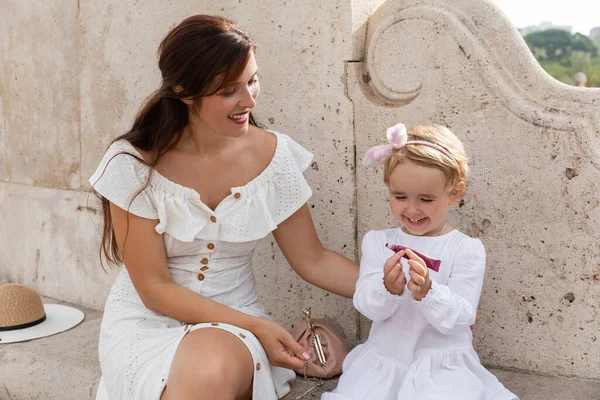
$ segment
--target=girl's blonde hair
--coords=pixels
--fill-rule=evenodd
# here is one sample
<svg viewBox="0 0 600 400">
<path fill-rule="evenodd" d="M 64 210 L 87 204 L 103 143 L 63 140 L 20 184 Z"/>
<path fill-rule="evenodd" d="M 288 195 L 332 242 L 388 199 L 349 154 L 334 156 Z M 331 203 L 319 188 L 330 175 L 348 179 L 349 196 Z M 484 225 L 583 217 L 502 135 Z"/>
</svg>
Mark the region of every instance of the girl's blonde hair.
<svg viewBox="0 0 600 400">
<path fill-rule="evenodd" d="M 418 140 L 430 142 L 442 147 L 449 153 L 450 157 L 439 150 L 431 146 L 420 144 L 408 144 L 399 149 L 395 149 L 388 157 L 384 165 L 384 181 L 388 186 L 390 177 L 395 168 L 406 160 L 409 160 L 418 165 L 429 167 L 437 168 L 443 173 L 446 185 L 446 189 L 450 192 L 454 191 L 457 186 L 460 182 L 466 183 L 467 176 L 469 171 L 468 160 L 462 142 L 448 128 L 438 125 L 432 124 L 418 126 L 408 129 L 408 141 Z"/>
</svg>

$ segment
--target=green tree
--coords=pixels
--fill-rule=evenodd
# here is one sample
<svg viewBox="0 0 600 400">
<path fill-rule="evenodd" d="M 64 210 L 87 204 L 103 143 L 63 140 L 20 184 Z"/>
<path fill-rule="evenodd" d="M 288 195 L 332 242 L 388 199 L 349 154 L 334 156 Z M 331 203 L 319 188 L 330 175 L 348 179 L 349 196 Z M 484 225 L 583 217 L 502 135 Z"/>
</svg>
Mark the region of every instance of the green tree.
<svg viewBox="0 0 600 400">
<path fill-rule="evenodd" d="M 571 52 L 571 47 L 573 43 L 573 36 L 568 32 L 563 30 L 553 29 L 531 33 L 524 38 L 528 46 L 534 54 L 540 54 L 542 48 L 544 49 L 545 59 L 552 61 L 560 60 L 566 54 Z"/>
<path fill-rule="evenodd" d="M 600 87 L 600 58 L 596 58 L 592 60 L 592 64 L 584 71 L 588 79 L 586 85 L 590 87 Z"/>
<path fill-rule="evenodd" d="M 572 67 L 565 66 L 555 61 L 545 61 L 541 60 L 543 61 L 539 61 L 543 69 L 550 75 L 556 79 L 564 83 L 571 85 L 575 84 L 573 77 Z"/>
<path fill-rule="evenodd" d="M 577 51 L 573 51 L 568 58 L 568 64 L 574 72 L 578 72 L 587 70 L 591 64 L 591 55 L 589 52 Z"/>
<path fill-rule="evenodd" d="M 598 53 L 598 48 L 590 38 L 580 33 L 577 33 L 572 36 L 571 50 L 574 51 L 588 53 L 593 57 L 596 57 Z"/>
<path fill-rule="evenodd" d="M 587 79 L 586 86 L 593 86 L 600 87 L 600 57 L 598 54 L 598 46 L 588 37 L 579 33 L 572 35 L 568 32 L 562 30 L 552 29 L 544 31 L 531 33 L 524 38 L 528 46 L 537 60 L 547 73 L 563 83 L 574 85 L 574 73 L 581 72 L 586 73 Z"/>
</svg>

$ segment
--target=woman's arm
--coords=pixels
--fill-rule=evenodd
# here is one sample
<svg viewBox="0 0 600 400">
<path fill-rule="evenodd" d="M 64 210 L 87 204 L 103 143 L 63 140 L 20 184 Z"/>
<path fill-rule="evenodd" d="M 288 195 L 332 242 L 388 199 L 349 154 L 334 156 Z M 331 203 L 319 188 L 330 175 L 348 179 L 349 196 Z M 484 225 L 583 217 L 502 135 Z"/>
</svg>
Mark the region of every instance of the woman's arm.
<svg viewBox="0 0 600 400">
<path fill-rule="evenodd" d="M 281 223 L 273 233 L 275 239 L 289 264 L 304 280 L 323 289 L 342 296 L 352 298 L 358 277 L 358 264 L 335 252 L 324 248 L 318 237 L 308 208 L 306 204 L 291 216 Z"/>
<path fill-rule="evenodd" d="M 290 368 L 301 368 L 304 364 L 302 358 L 305 351 L 284 328 L 273 322 L 254 317 L 223 305 L 176 284 L 172 279 L 167 264 L 164 243 L 161 235 L 154 230 L 159 220 L 146 219 L 127 212 L 111 203 L 110 208 L 114 231 L 123 260 L 135 289 L 146 307 L 155 312 L 186 323 L 220 322 L 234 325 L 252 332 L 259 338 L 273 364 Z M 292 350 L 296 358 L 284 351 L 286 347 Z"/>
</svg>

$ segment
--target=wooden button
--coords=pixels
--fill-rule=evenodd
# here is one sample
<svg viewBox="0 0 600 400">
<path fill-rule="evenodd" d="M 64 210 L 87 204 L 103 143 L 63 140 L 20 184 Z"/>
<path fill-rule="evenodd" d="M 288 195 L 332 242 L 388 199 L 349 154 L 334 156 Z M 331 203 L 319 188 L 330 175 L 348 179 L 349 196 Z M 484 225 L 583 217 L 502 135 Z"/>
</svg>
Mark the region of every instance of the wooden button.
<svg viewBox="0 0 600 400">
<path fill-rule="evenodd" d="M 216 322 L 212 322 L 211 325 L 213 326 L 217 326 L 220 324 Z"/>
<path fill-rule="evenodd" d="M 207 246 L 207 247 L 209 250 L 213 250 L 215 247 L 216 246 L 212 243 L 208 243 Z"/>
<path fill-rule="evenodd" d="M 201 268 L 201 272 L 202 270 L 203 272 L 209 269 L 209 267 L 205 266 Z"/>
<path fill-rule="evenodd" d="M 261 367 L 260 363 L 257 363 L 256 365 L 256 369 L 257 371 L 261 369 Z"/>
<path fill-rule="evenodd" d="M 239 333 L 239 336 L 244 339 L 247 337 L 242 333 Z"/>
<path fill-rule="evenodd" d="M 199 281 L 203 281 L 205 279 L 205 275 L 201 273 L 199 273 L 197 277 L 197 278 Z"/>
<path fill-rule="evenodd" d="M 203 258 L 201 261 L 202 264 L 207 265 L 209 262 L 208 258 Z"/>
<path fill-rule="evenodd" d="M 236 199 L 239 199 L 241 196 L 242 195 L 238 192 L 237 191 L 234 195 L 235 200 Z"/>
<path fill-rule="evenodd" d="M 217 220 L 215 216 L 211 216 L 210 219 L 214 224 Z"/>
</svg>

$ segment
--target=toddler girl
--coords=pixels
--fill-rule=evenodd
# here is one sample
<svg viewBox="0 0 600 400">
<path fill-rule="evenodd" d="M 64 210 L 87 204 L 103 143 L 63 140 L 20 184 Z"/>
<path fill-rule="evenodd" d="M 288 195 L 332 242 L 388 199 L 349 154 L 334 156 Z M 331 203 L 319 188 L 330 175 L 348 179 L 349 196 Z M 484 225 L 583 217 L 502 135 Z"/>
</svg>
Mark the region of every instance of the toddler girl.
<svg viewBox="0 0 600 400">
<path fill-rule="evenodd" d="M 447 221 L 448 208 L 458 203 L 464 193 L 468 170 L 467 158 L 462 143 L 449 129 L 436 125 L 419 126 L 407 131 L 402 123 L 387 130 L 389 145 L 375 146 L 368 151 L 363 161 L 366 166 L 384 165 L 384 181 L 388 187 L 391 211 L 401 227 L 367 232 L 363 240 L 360 274 L 353 300 L 357 310 L 373 322 L 369 337 L 365 343 L 356 347 L 346 358 L 338 387 L 333 392 L 322 395 L 323 400 L 369 399 L 378 400 L 519 400 L 489 372 L 482 366 L 472 344 L 470 325 L 474 323 L 483 282 L 486 257 L 482 242 L 456 230 Z"/>
</svg>

